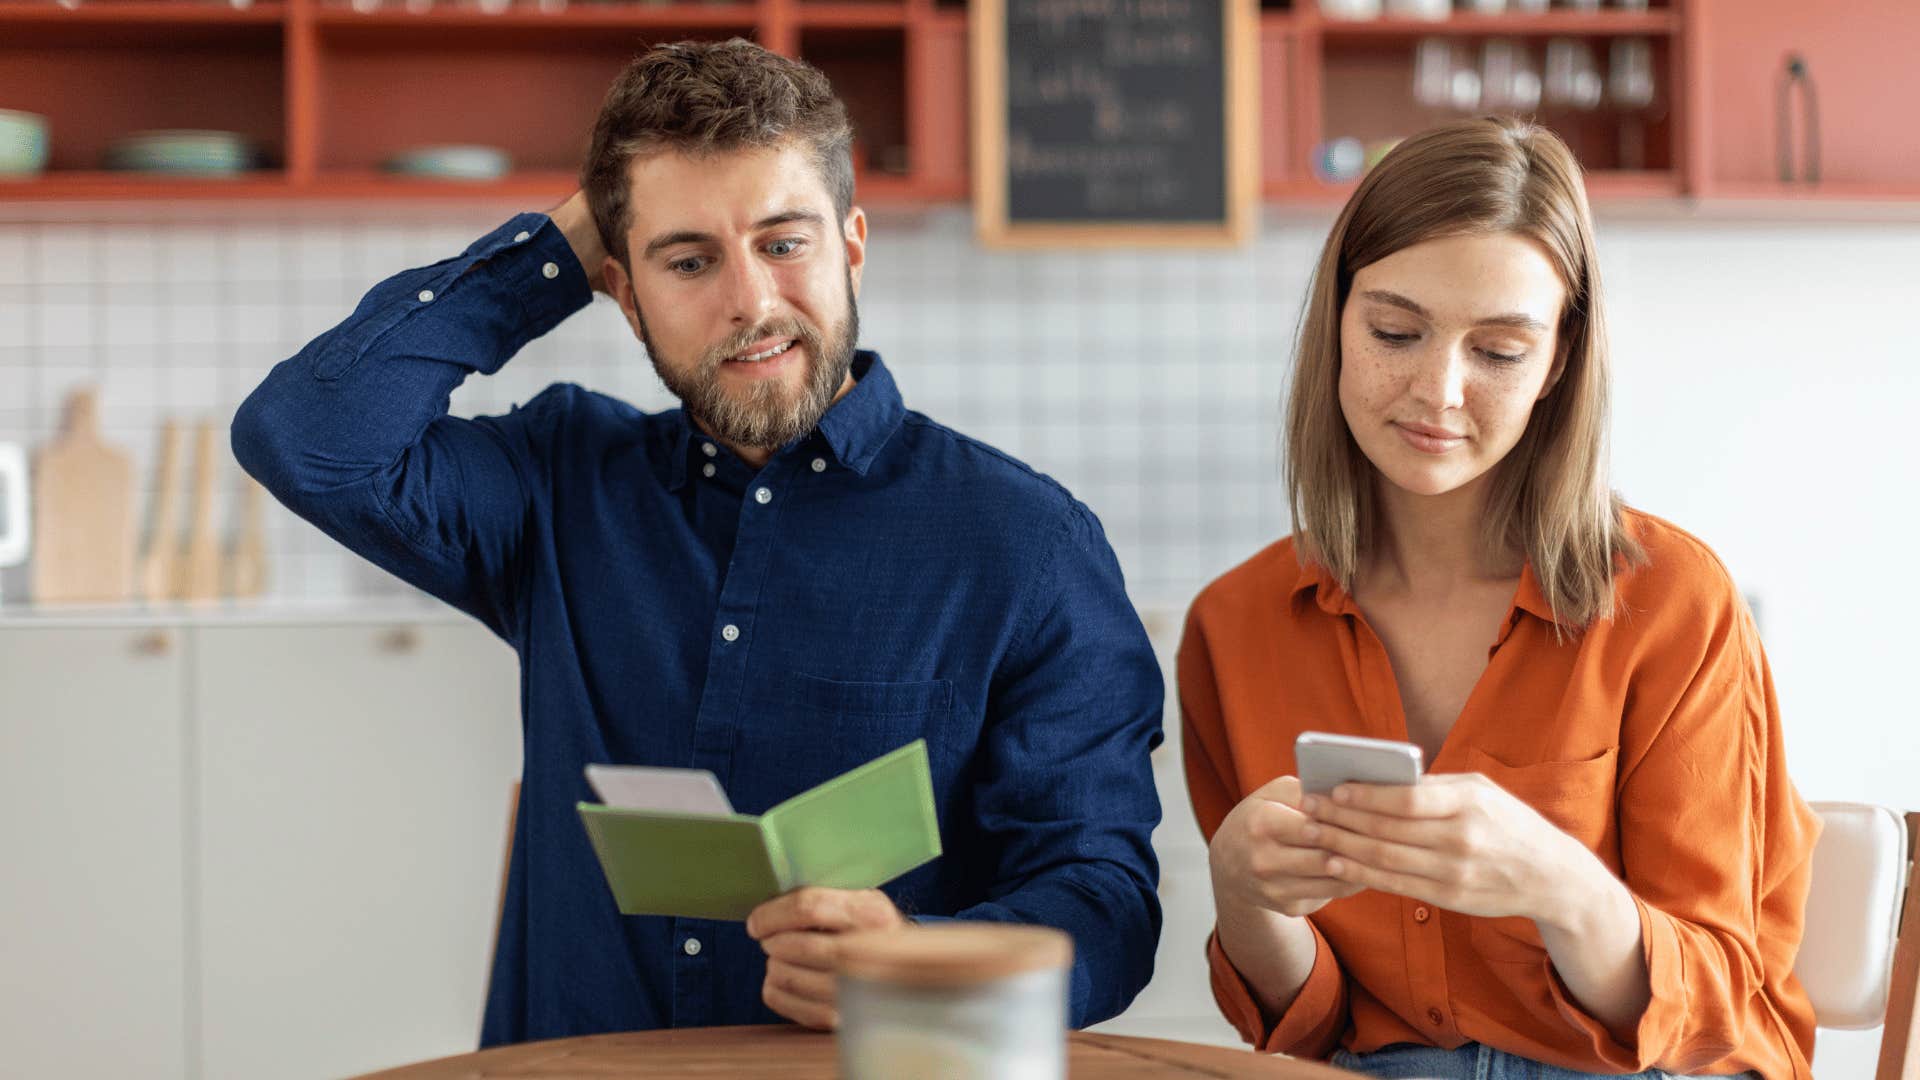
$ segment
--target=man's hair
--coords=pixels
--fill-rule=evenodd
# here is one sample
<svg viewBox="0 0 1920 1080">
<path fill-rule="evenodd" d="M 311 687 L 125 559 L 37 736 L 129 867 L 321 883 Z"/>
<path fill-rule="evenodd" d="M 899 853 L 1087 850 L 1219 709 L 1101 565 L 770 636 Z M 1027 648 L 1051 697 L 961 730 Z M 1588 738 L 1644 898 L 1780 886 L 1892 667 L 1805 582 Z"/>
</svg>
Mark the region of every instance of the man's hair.
<svg viewBox="0 0 1920 1080">
<path fill-rule="evenodd" d="M 1322 564 L 1347 590 L 1379 531 L 1373 469 L 1350 433 L 1338 400 L 1341 316 L 1356 272 L 1406 247 L 1445 236 L 1508 233 L 1532 239 L 1545 248 L 1568 292 L 1557 335 L 1566 366 L 1556 387 L 1535 406 L 1521 439 L 1497 466 L 1481 531 L 1488 553 L 1519 551 L 1530 561 L 1556 620 L 1581 627 L 1612 614 L 1615 567 L 1640 562 L 1644 553 L 1623 528 L 1623 509 L 1608 480 L 1609 354 L 1593 228 L 1579 165 L 1565 143 L 1542 126 L 1512 118 L 1486 117 L 1451 122 L 1402 141 L 1362 180 L 1332 228 L 1319 260 L 1304 310 L 1288 409 L 1286 473 L 1297 543 L 1303 555 Z"/>
<path fill-rule="evenodd" d="M 853 204 L 852 128 L 845 109 L 822 72 L 804 62 L 784 57 L 746 40 L 735 38 L 723 42 L 687 41 L 655 46 L 628 64 L 609 89 L 596 122 L 581 180 L 602 244 L 610 255 L 627 265 L 626 233 L 631 226 L 628 169 L 635 157 L 669 151 L 695 155 L 776 147 L 795 139 L 810 152 L 842 221 Z"/>
</svg>

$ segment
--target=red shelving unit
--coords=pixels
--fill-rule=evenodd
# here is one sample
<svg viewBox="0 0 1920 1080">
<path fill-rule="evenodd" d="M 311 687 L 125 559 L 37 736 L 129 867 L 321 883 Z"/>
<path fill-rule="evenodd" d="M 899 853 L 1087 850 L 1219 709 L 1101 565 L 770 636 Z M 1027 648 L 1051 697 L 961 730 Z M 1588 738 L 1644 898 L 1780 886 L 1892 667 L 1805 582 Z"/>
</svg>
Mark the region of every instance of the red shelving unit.
<svg viewBox="0 0 1920 1080">
<path fill-rule="evenodd" d="M 969 196 L 967 8 L 955 0 L 776 0 L 573 3 L 551 12 L 528 2 L 491 15 L 467 0 L 410 11 L 401 0 L 365 12 L 331 0 L 264 0 L 242 8 L 201 0 L 83 0 L 78 7 L 0 0 L 0 106 L 48 115 L 52 123 L 52 167 L 43 177 L 0 184 L 0 201 L 93 199 L 542 200 L 570 192 L 594 112 L 610 78 L 633 52 L 664 39 L 741 35 L 814 61 L 836 82 L 857 124 L 861 200 L 905 204 L 959 201 Z M 1468 48 L 1490 38 L 1510 38 L 1537 52 L 1548 38 L 1574 38 L 1593 46 L 1604 71 L 1607 42 L 1627 36 L 1648 39 L 1655 54 L 1656 101 L 1645 109 L 1540 110 L 1537 117 L 1563 134 L 1586 163 L 1594 200 L 1920 200 L 1920 135 L 1872 120 L 1911 79 L 1900 44 L 1920 37 L 1920 7 L 1907 0 L 1866 0 L 1844 20 L 1795 0 L 1654 0 L 1651 9 L 1488 15 L 1461 13 L 1439 23 L 1395 18 L 1353 22 L 1323 17 L 1315 0 L 1270 0 L 1259 16 L 1262 194 L 1273 203 L 1333 204 L 1352 189 L 1314 178 L 1315 149 L 1337 135 L 1379 141 L 1457 114 L 1419 107 L 1412 98 L 1412 50 L 1422 38 L 1439 37 Z M 115 137 L 150 128 L 209 128 L 244 132 L 269 153 L 269 167 L 233 180 L 165 179 L 99 171 L 102 152 Z M 1826 183 L 1782 185 L 1773 174 L 1771 73 L 1787 49 L 1807 54 L 1821 80 Z M 462 142 L 501 146 L 517 169 L 500 182 L 469 183 L 398 178 L 379 171 L 382 160 L 412 145 Z"/>
</svg>

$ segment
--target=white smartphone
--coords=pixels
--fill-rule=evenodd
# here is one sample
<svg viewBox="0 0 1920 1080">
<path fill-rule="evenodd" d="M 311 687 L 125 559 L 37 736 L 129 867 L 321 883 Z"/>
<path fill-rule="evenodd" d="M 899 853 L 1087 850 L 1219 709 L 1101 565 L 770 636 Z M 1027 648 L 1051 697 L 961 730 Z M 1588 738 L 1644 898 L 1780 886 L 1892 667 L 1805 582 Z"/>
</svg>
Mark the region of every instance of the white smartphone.
<svg viewBox="0 0 1920 1080">
<path fill-rule="evenodd" d="M 1324 795 L 1343 782 L 1407 785 L 1417 784 L 1422 771 L 1423 754 L 1420 748 L 1413 743 L 1316 732 L 1305 732 L 1297 737 L 1295 746 L 1298 774 L 1304 794 Z"/>
</svg>

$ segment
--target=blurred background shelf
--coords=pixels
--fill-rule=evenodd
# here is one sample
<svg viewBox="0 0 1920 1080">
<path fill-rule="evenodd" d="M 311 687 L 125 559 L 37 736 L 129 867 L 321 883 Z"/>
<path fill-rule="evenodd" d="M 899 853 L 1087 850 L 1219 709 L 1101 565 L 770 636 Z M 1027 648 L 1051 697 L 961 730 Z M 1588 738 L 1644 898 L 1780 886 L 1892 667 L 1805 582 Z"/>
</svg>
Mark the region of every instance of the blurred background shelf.
<svg viewBox="0 0 1920 1080">
<path fill-rule="evenodd" d="M 48 116 L 53 150 L 46 175 L 0 183 L 0 200 L 255 198 L 397 200 L 474 195 L 539 198 L 572 181 L 605 85 L 631 56 L 654 41 L 743 35 L 818 64 L 836 83 L 856 123 L 862 199 L 899 204 L 963 202 L 970 192 L 966 5 L 948 0 L 746 0 L 742 2 L 574 3 L 549 11 L 530 0 L 491 14 L 470 0 L 411 9 L 399 0 L 365 11 L 328 0 L 272 0 L 243 7 L 189 0 L 108 0 L 76 6 L 0 0 L 0 106 Z M 1595 202 L 1729 199 L 1754 206 L 1920 200 L 1920 129 L 1886 120 L 1890 104 L 1920 92 L 1907 49 L 1920 35 L 1920 7 L 1909 0 L 1854 0 L 1846 20 L 1822 18 L 1800 0 L 1654 0 L 1649 8 L 1484 15 L 1460 11 L 1447 20 L 1327 18 L 1313 0 L 1261 4 L 1258 16 L 1262 197 L 1317 207 L 1351 191 L 1350 173 L 1324 167 L 1356 142 L 1371 152 L 1445 118 L 1500 109 L 1494 94 L 1440 104 L 1416 83 L 1421 55 L 1453 55 L 1455 71 L 1481 65 L 1489 47 L 1509 49 L 1542 77 L 1548 48 L 1578 57 L 1595 78 L 1612 80 L 1613 49 L 1631 41 L 1650 91 L 1634 108 L 1608 97 L 1581 108 L 1547 94 L 1525 111 L 1559 132 L 1583 159 Z M 158 127 L 234 130 L 260 146 L 271 171 L 218 182 L 95 173 L 113 139 Z M 1788 53 L 1804 57 L 1819 92 L 1821 184 L 1782 183 L 1777 168 L 1777 87 Z M 379 173 L 381 162 L 408 148 L 450 144 L 493 145 L 513 160 L 513 174 L 489 183 L 409 181 Z"/>
</svg>

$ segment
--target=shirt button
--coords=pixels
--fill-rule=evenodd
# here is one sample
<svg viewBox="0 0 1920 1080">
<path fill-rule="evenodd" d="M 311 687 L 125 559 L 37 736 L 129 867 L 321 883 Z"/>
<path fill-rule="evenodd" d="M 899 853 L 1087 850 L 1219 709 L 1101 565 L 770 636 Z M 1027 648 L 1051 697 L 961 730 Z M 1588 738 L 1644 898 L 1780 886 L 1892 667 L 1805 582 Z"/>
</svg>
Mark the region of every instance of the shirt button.
<svg viewBox="0 0 1920 1080">
<path fill-rule="evenodd" d="M 717 456 L 717 447 L 711 442 L 706 442 L 702 444 L 702 452 L 707 456 L 711 458 Z"/>
<path fill-rule="evenodd" d="M 740 635 L 739 629 L 733 624 L 728 624 L 722 628 L 722 636 L 725 641 L 730 642 L 736 641 Z"/>
<path fill-rule="evenodd" d="M 698 956 L 701 952 L 703 947 L 701 941 L 696 937 L 688 937 L 683 943 L 683 951 L 688 957 Z"/>
<path fill-rule="evenodd" d="M 434 298 L 435 294 L 430 290 L 421 290 L 418 295 L 418 300 L 422 303 L 431 302 Z"/>
<path fill-rule="evenodd" d="M 1413 913 L 1413 917 L 1417 923 L 1423 924 L 1429 921 L 1431 915 L 1430 911 L 1425 905 L 1416 907 Z"/>
<path fill-rule="evenodd" d="M 513 239 L 514 243 L 519 243 L 524 242 L 530 238 L 530 233 L 527 231 L 522 231 L 517 233 Z"/>
<path fill-rule="evenodd" d="M 716 466 L 712 463 L 703 464 L 702 471 L 703 477 L 712 478 L 716 473 Z"/>
<path fill-rule="evenodd" d="M 550 262 L 544 264 L 541 271 L 544 277 L 550 280 L 556 278 L 559 273 L 559 268 L 556 263 Z"/>
<path fill-rule="evenodd" d="M 1444 1017 L 1440 1010 L 1436 1008 L 1430 1008 L 1427 1012 L 1427 1017 L 1431 1023 L 1437 1026 L 1443 1024 Z"/>
<path fill-rule="evenodd" d="M 760 487 L 755 492 L 754 496 L 757 503 L 764 505 L 770 502 L 772 498 L 772 493 L 770 489 L 766 487 Z"/>
<path fill-rule="evenodd" d="M 814 458 L 811 464 L 812 470 L 817 473 L 821 473 L 825 471 L 827 464 L 823 458 Z"/>
</svg>

